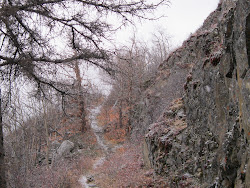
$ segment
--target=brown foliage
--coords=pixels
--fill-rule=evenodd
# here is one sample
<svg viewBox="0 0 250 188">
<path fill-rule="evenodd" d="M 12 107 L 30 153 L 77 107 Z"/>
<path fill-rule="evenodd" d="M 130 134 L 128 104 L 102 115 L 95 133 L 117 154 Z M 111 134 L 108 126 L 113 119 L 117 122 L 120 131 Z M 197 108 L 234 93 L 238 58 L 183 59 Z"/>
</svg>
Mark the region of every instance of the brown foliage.
<svg viewBox="0 0 250 188">
<path fill-rule="evenodd" d="M 110 107 L 108 106 L 104 106 L 101 111 L 101 112 L 98 116 L 98 121 L 99 125 L 103 126 L 105 131 L 104 135 L 107 140 L 117 144 L 117 143 L 121 143 L 125 141 L 126 137 L 126 129 L 128 122 L 128 118 L 125 116 L 122 117 L 122 125 L 120 125 L 120 122 L 119 109 Z M 125 115 L 128 108 L 126 108 L 122 110 Z"/>
</svg>

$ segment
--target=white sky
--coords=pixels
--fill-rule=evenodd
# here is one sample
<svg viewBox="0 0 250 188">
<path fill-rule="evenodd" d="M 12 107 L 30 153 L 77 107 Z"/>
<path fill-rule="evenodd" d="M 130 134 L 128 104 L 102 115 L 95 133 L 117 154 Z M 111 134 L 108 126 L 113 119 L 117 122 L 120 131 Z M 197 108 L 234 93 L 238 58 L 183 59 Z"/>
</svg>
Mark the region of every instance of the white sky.
<svg viewBox="0 0 250 188">
<path fill-rule="evenodd" d="M 148 21 L 142 24 L 138 24 L 136 29 L 138 34 L 137 33 L 137 37 L 146 40 L 150 40 L 152 33 L 156 32 L 157 28 L 161 29 L 171 36 L 172 40 L 174 46 L 179 45 L 190 35 L 190 33 L 194 32 L 201 26 L 203 22 L 211 12 L 215 10 L 218 4 L 219 0 L 171 0 L 170 7 L 164 7 L 159 10 L 155 15 L 164 15 L 165 17 L 159 20 L 155 21 Z M 131 28 L 118 32 L 116 40 L 121 43 L 126 43 L 130 37 L 132 37 L 133 30 Z"/>
<path fill-rule="evenodd" d="M 137 32 L 136 37 L 144 41 L 150 41 L 152 34 L 156 32 L 158 28 L 164 31 L 171 36 L 171 40 L 173 48 L 181 45 L 184 40 L 188 38 L 191 33 L 196 31 L 203 23 L 204 21 L 211 12 L 215 10 L 220 0 L 171 0 L 171 4 L 170 7 L 164 7 L 157 12 L 156 15 L 164 15 L 165 17 L 159 20 L 155 21 L 148 21 L 138 24 L 136 28 L 128 27 L 130 28 L 124 28 L 117 32 L 116 40 L 116 44 L 129 44 L 129 39 L 133 37 L 134 29 Z M 100 89 L 103 90 L 110 88 L 106 86 L 100 81 L 99 75 L 93 74 L 93 69 L 89 75 L 88 73 L 89 78 L 94 82 L 92 83 L 97 83 L 97 85 L 101 85 Z"/>
</svg>

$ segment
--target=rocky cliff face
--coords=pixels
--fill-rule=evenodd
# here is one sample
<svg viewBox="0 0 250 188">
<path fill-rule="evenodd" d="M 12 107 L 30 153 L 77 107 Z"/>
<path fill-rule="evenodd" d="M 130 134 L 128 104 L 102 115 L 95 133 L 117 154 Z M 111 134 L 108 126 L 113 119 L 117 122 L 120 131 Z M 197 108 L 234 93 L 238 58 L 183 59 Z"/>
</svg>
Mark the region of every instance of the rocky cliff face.
<svg viewBox="0 0 250 188">
<path fill-rule="evenodd" d="M 190 186 L 207 187 L 250 187 L 250 164 L 249 160 L 250 154 L 249 140 L 250 136 L 250 25 L 250 0 L 224 0 L 218 7 L 206 20 L 203 26 L 184 43 L 182 47 L 173 52 L 168 59 L 159 67 L 159 73 L 153 85 L 146 90 L 145 104 L 151 107 L 149 111 L 155 119 L 151 118 L 152 123 L 149 127 L 149 131 L 146 136 L 146 142 L 148 153 L 148 158 L 157 173 L 167 176 L 172 187 Z M 168 105 L 176 96 L 181 98 Z M 155 108 L 150 104 L 156 102 Z M 143 122 L 151 122 L 145 118 Z M 173 93 L 166 95 L 165 92 Z M 186 81 L 185 85 L 183 77 Z M 183 83 L 184 87 L 180 87 Z"/>
</svg>

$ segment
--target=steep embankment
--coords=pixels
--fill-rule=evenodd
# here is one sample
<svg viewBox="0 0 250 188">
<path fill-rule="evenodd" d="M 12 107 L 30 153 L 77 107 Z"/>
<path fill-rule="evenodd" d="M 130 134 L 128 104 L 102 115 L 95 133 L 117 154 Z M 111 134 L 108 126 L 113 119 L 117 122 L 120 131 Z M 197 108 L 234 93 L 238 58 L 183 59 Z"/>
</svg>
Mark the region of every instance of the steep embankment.
<svg viewBox="0 0 250 188">
<path fill-rule="evenodd" d="M 250 164 L 249 160 L 250 152 L 249 142 L 250 134 L 250 19 L 250 0 L 224 0 L 218 7 L 206 20 L 203 26 L 186 41 L 184 42 L 182 47 L 173 52 L 165 62 L 160 66 L 158 75 L 151 86 L 146 90 L 144 100 L 140 105 L 149 110 L 141 114 L 142 125 L 149 128 L 149 132 L 146 136 L 145 156 L 157 173 L 167 176 L 172 187 L 182 186 L 215 187 L 250 187 Z M 172 100 L 178 97 L 182 98 L 169 105 Z M 187 82 L 184 84 L 184 77 Z"/>
</svg>

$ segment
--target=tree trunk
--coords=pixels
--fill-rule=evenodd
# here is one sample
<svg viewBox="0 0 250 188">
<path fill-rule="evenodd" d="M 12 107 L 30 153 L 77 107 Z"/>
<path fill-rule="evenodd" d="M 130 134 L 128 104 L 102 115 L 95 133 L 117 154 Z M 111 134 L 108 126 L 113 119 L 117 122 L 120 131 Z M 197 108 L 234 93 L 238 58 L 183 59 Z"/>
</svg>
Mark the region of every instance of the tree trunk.
<svg viewBox="0 0 250 188">
<path fill-rule="evenodd" d="M 128 124 L 126 132 L 126 136 L 129 137 L 132 129 L 132 114 L 133 116 L 132 107 L 133 107 L 132 104 L 132 96 L 133 84 L 132 75 L 130 76 L 129 85 L 129 89 L 128 93 L 129 91 L 128 95 L 129 93 L 128 98 Z M 132 70 L 132 67 L 130 67 L 130 70 Z M 131 66 L 131 63 L 128 65 Z"/>
<path fill-rule="evenodd" d="M 3 129 L 2 118 L 1 103 L 1 89 L 0 92 L 0 186 L 1 188 L 5 188 L 7 187 L 6 183 L 5 172 L 4 154 L 3 136 Z"/>
<path fill-rule="evenodd" d="M 77 61 L 75 64 L 74 70 L 76 75 L 76 86 L 78 90 L 79 94 L 78 92 L 79 97 L 78 95 L 79 108 L 81 123 L 81 132 L 84 133 L 87 129 L 86 111 L 86 107 L 84 95 L 82 89 L 82 84 L 81 86 L 82 80 L 82 78 L 80 74 L 80 71 L 79 66 Z"/>
<path fill-rule="evenodd" d="M 80 109 L 81 123 L 81 132 L 84 133 L 87 129 L 86 114 L 85 105 L 84 98 L 81 97 L 80 99 L 80 103 L 79 106 L 80 104 Z"/>
<path fill-rule="evenodd" d="M 46 134 L 46 146 L 47 144 L 46 153 L 46 160 L 47 168 L 49 168 L 49 149 L 50 145 L 49 138 L 49 132 L 47 120 L 47 114 L 45 102 L 44 100 L 43 102 L 44 118 L 44 123 Z"/>
</svg>

